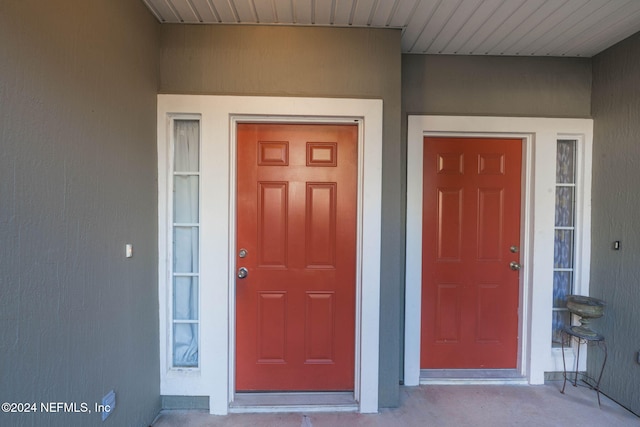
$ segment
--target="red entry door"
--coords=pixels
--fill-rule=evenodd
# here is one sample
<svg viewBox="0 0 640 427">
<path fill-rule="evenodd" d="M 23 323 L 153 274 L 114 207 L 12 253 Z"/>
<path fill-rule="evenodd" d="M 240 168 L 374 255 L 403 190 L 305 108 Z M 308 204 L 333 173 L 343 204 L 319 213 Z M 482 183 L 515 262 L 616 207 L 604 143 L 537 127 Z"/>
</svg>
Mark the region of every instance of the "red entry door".
<svg viewBox="0 0 640 427">
<path fill-rule="evenodd" d="M 522 141 L 518 139 L 442 138 L 424 137 L 423 217 L 422 317 L 421 340 L 421 369 L 480 369 L 517 368 L 519 285 L 519 273 L 510 268 L 510 261 L 519 261 L 520 229 Z"/>
<path fill-rule="evenodd" d="M 238 157 L 237 165 L 237 245 L 236 265 L 247 269 L 247 276 L 236 280 L 236 391 L 302 391 L 353 390 L 354 380 L 357 178 L 357 125 L 239 124 L 237 130 Z M 244 248 L 247 255 L 239 253 Z"/>
</svg>

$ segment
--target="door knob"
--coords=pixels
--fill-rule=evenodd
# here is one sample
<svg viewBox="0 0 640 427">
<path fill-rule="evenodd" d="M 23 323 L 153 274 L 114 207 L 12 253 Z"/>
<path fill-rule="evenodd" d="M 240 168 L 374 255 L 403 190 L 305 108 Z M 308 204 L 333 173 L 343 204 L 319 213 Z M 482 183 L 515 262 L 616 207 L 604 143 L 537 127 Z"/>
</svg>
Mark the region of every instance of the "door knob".
<svg viewBox="0 0 640 427">
<path fill-rule="evenodd" d="M 515 261 L 511 261 L 509 265 L 510 268 L 515 271 L 520 270 L 522 266 L 517 262 Z"/>
<path fill-rule="evenodd" d="M 237 274 L 238 278 L 243 279 L 247 277 L 248 276 L 248 272 L 247 268 L 243 267 L 240 267 Z"/>
</svg>

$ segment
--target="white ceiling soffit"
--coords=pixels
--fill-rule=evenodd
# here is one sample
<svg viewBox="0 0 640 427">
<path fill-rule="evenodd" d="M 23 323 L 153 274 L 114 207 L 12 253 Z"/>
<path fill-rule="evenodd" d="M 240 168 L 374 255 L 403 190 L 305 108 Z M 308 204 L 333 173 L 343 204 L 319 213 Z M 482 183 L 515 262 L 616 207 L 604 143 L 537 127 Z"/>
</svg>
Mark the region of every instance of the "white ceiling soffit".
<svg viewBox="0 0 640 427">
<path fill-rule="evenodd" d="M 142 0 L 161 23 L 289 25 L 351 27 L 402 28 L 402 51 L 406 53 L 429 54 L 552 56 L 590 57 L 640 30 L 640 0 Z"/>
</svg>

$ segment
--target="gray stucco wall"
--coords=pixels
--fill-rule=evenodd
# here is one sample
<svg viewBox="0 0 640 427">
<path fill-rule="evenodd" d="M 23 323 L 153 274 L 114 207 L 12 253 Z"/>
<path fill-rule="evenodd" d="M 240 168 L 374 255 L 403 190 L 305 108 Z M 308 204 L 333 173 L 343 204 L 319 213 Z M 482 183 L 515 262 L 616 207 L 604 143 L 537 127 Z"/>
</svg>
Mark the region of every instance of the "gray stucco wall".
<svg viewBox="0 0 640 427">
<path fill-rule="evenodd" d="M 408 55 L 402 55 L 402 68 L 403 108 L 407 114 L 483 115 L 496 116 L 567 117 L 575 118 L 590 117 L 591 75 L 591 60 L 586 58 L 505 57 L 483 56 Z"/>
<path fill-rule="evenodd" d="M 598 55 L 593 60 L 593 86 L 592 109 L 594 120 L 594 143 L 593 160 L 591 294 L 606 301 L 607 305 L 604 317 L 594 322 L 594 328 L 603 334 L 608 342 L 609 356 L 601 385 L 602 391 L 636 413 L 640 415 L 640 365 L 635 361 L 640 347 L 640 154 L 640 32 L 633 36 Z M 599 352 L 594 350 L 589 353 L 589 374 L 595 374 L 602 360 Z M 616 240 L 621 240 L 621 251 L 614 251 L 611 244 Z"/>
<path fill-rule="evenodd" d="M 115 426 L 149 425 L 160 408 L 158 343 L 156 98 L 158 83 L 158 25 L 141 1 L 124 0 L 0 1 L 0 243 L 0 402 L 87 402 L 90 410 L 112 388 L 117 393 L 117 406 L 107 422 Z M 0 413 L 0 426 L 103 426 L 99 413 L 10 414 Z M 124 259 L 124 243 L 134 244 L 134 258 Z"/>
<path fill-rule="evenodd" d="M 403 281 L 403 225 L 401 195 L 399 191 L 402 179 L 400 128 L 401 65 L 400 34 L 399 30 L 291 27 L 162 25 L 161 30 L 160 93 L 184 93 L 361 98 L 381 98 L 384 104 L 382 217 L 380 375 L 379 406 L 395 406 L 399 403 L 400 335 L 400 293 Z"/>
</svg>

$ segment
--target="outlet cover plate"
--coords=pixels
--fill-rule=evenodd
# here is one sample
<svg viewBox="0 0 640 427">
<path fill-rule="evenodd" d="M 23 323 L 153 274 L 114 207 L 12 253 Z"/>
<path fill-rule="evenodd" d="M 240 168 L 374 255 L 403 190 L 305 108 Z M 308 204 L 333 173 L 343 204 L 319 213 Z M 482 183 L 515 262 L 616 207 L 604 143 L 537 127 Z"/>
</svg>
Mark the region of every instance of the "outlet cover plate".
<svg viewBox="0 0 640 427">
<path fill-rule="evenodd" d="M 108 416 L 112 413 L 115 408 L 116 402 L 116 397 L 115 392 L 116 391 L 112 390 L 106 394 L 102 399 L 102 421 L 105 421 Z"/>
</svg>

